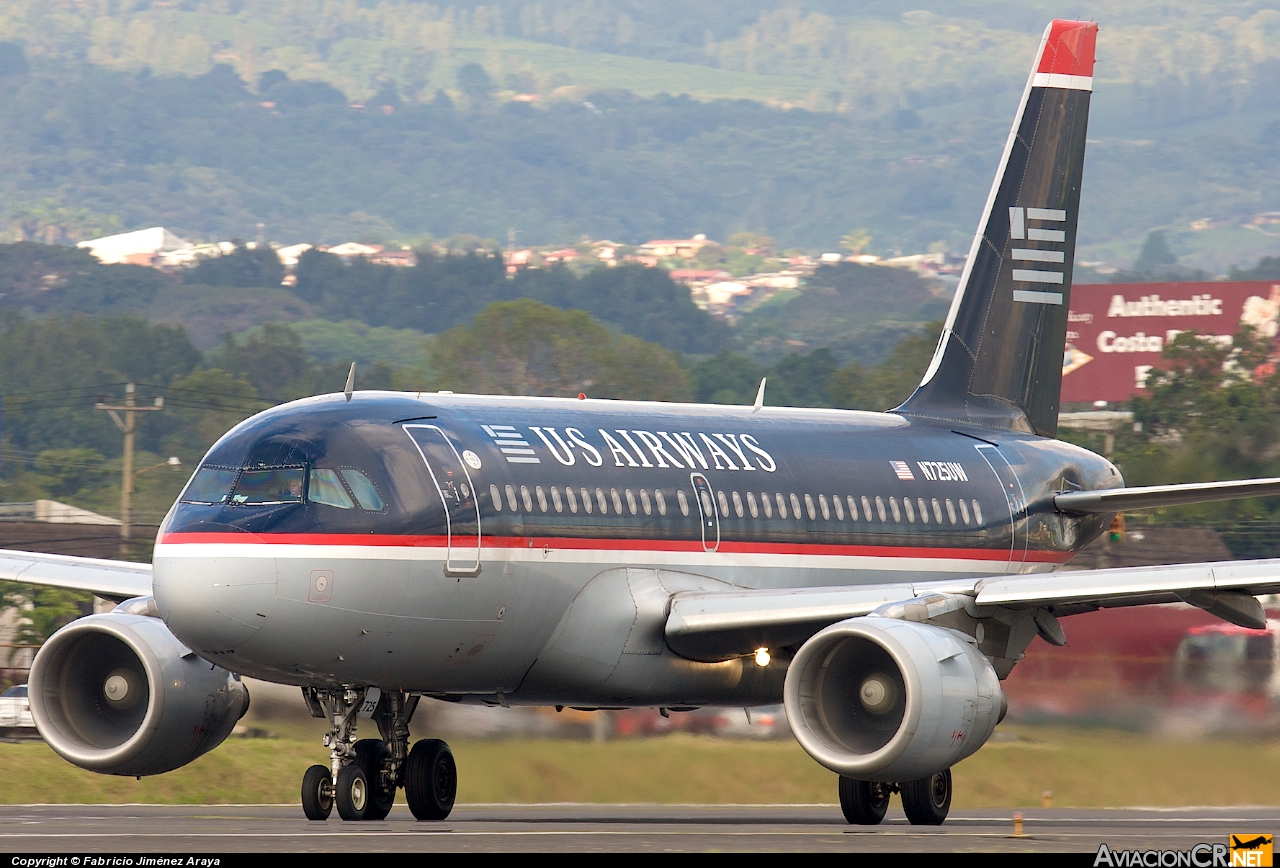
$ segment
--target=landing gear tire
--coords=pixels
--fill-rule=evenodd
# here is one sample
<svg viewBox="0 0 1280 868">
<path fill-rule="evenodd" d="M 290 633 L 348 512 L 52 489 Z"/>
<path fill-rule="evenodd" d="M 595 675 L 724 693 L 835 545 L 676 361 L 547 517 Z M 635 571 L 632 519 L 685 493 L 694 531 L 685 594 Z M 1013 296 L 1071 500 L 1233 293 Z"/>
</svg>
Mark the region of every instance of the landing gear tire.
<svg viewBox="0 0 1280 868">
<path fill-rule="evenodd" d="M 904 812 L 911 823 L 917 825 L 941 825 L 946 818 L 950 807 L 952 795 L 952 774 L 948 769 L 929 777 L 901 784 L 901 796 Z"/>
<path fill-rule="evenodd" d="M 365 819 L 371 802 L 370 785 L 363 768 L 357 763 L 353 762 L 340 769 L 335 786 L 335 799 L 340 817 L 345 821 L 360 821 Z"/>
<path fill-rule="evenodd" d="M 839 796 L 841 808 L 848 823 L 858 825 L 877 825 L 883 820 L 889 803 L 890 789 L 888 784 L 851 779 L 842 776 L 839 780 Z"/>
<path fill-rule="evenodd" d="M 416 742 L 406 759 L 404 779 L 406 800 L 413 815 L 420 821 L 444 820 L 450 813 L 455 803 L 457 787 L 457 772 L 453 756 L 447 744 L 443 740 L 429 739 Z"/>
<path fill-rule="evenodd" d="M 305 816 L 310 820 L 323 821 L 328 819 L 334 804 L 334 789 L 330 769 L 321 765 L 314 765 L 305 772 L 302 784 L 301 799 Z"/>
<path fill-rule="evenodd" d="M 363 820 L 381 820 L 386 818 L 393 807 L 396 795 L 396 787 L 393 780 L 387 788 L 382 772 L 390 756 L 390 750 L 384 742 L 378 739 L 363 739 L 354 744 L 355 758 L 354 763 L 363 769 L 368 786 L 368 801 Z"/>
</svg>

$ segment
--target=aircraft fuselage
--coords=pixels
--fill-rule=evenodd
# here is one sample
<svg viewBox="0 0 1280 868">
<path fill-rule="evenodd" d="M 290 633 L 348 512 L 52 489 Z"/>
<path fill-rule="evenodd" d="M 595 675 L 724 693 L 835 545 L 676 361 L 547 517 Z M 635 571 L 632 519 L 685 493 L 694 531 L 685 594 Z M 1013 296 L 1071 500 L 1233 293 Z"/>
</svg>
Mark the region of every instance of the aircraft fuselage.
<svg viewBox="0 0 1280 868">
<path fill-rule="evenodd" d="M 1053 510 L 1053 491 L 1121 486 L 1116 468 L 1096 454 L 1050 438 L 891 414 L 858 412 L 424 394 L 360 393 L 349 404 L 339 395 L 304 400 L 265 412 L 236 427 L 213 447 L 159 531 L 154 560 L 154 593 L 162 616 L 176 636 L 202 656 L 241 674 L 293 684 L 378 685 L 452 698 L 518 703 L 610 705 L 748 704 L 779 701 L 782 672 L 756 672 L 748 662 L 694 663 L 675 656 L 652 629 L 669 594 L 681 590 L 806 587 L 915 582 L 1054 569 L 1104 530 L 1107 516 L 1070 518 Z"/>
</svg>

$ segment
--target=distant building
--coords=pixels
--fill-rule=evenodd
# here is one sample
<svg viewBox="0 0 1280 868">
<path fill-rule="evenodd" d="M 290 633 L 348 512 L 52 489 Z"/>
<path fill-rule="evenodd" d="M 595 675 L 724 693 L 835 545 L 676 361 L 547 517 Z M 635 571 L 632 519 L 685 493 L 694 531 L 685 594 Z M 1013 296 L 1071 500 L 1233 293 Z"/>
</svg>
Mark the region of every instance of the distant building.
<svg viewBox="0 0 1280 868">
<path fill-rule="evenodd" d="M 121 520 L 57 501 L 46 499 L 40 499 L 32 502 L 14 502 L 0 503 L 0 521 L 13 522 L 35 522 L 61 524 L 120 525 Z"/>
<path fill-rule="evenodd" d="M 347 242 L 341 244 L 321 249 L 331 254 L 342 257 L 370 257 L 383 251 L 383 246 L 365 244 L 354 242 Z"/>
<path fill-rule="evenodd" d="M 686 258 L 692 258 L 697 255 L 699 250 L 711 243 L 704 234 L 699 234 L 690 239 L 660 239 L 647 242 L 639 246 L 638 253 L 643 256 L 649 256 L 663 258 L 678 256 Z"/>
<path fill-rule="evenodd" d="M 309 250 L 313 249 L 313 245 L 305 243 L 300 243 L 294 245 L 278 248 L 276 251 L 278 257 L 283 265 L 288 269 L 292 269 L 296 267 L 302 254 Z"/>
<path fill-rule="evenodd" d="M 580 255 L 576 249 L 572 248 L 564 248 L 546 253 L 543 257 L 544 262 L 548 264 L 559 262 L 569 262 L 578 259 Z"/>
<path fill-rule="evenodd" d="M 668 272 L 669 277 L 676 282 L 691 285 L 698 283 L 714 282 L 727 279 L 732 276 L 729 271 L 710 269 L 673 269 Z"/>
<path fill-rule="evenodd" d="M 157 264 L 157 260 L 168 254 L 174 254 L 191 248 L 191 244 L 161 226 L 78 242 L 77 247 L 87 249 L 103 264 L 131 264 L 149 266 Z"/>
</svg>

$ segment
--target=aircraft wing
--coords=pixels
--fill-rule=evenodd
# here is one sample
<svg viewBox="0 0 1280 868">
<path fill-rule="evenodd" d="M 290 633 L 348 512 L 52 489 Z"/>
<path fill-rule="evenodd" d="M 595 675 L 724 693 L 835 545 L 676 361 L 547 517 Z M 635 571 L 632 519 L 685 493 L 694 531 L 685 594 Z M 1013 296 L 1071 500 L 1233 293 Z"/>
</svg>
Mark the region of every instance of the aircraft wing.
<svg viewBox="0 0 1280 868">
<path fill-rule="evenodd" d="M 922 598 L 943 596 L 969 603 L 977 612 L 1002 610 L 1013 615 L 1025 610 L 1059 617 L 1104 608 L 1178 602 L 1190 603 L 1230 622 L 1253 628 L 1265 627 L 1265 615 L 1255 596 L 1280 592 L 1280 559 L 1071 571 L 955 580 L 821 588 L 679 593 L 673 595 L 665 628 L 666 643 L 677 653 L 694 660 L 713 661 L 749 655 L 759 648 L 780 648 L 797 645 L 828 625 L 850 618 L 867 615 L 887 604 L 915 602 L 923 614 Z M 1056 626 L 1041 628 L 1050 640 Z M 1054 621 L 1037 616 L 1037 623 Z"/>
<path fill-rule="evenodd" d="M 36 585 L 91 592 L 100 597 L 118 602 L 134 597 L 148 595 L 152 589 L 152 568 L 150 564 L 0 549 L 0 579 Z"/>
<path fill-rule="evenodd" d="M 1256 497 L 1280 496 L 1280 478 L 1260 478 L 1254 479 L 1107 489 L 1061 493 L 1054 496 L 1054 505 L 1059 511 L 1072 514 L 1109 513 L 1131 510 Z"/>
</svg>

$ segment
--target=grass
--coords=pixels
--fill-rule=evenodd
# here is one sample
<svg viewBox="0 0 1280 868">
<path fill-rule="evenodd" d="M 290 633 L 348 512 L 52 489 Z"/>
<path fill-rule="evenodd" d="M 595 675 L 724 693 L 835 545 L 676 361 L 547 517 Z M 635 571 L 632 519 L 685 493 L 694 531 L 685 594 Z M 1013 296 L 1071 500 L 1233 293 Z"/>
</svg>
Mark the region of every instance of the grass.
<svg viewBox="0 0 1280 868">
<path fill-rule="evenodd" d="M 835 801 L 836 776 L 814 763 L 793 741 L 739 742 L 681 734 L 598 743 L 544 739 L 453 742 L 460 775 L 459 802 L 829 803 Z M 1175 741 L 1128 733 L 1060 727 L 1001 727 L 1001 737 L 955 768 L 956 807 L 1038 807 L 1043 791 L 1050 790 L 1058 807 L 1236 805 L 1277 803 L 1273 782 L 1280 777 L 1280 743 L 1239 739 Z M 2 803 L 294 803 L 303 770 L 326 757 L 312 728 L 281 725 L 276 738 L 232 739 L 182 770 L 140 781 L 86 773 L 61 760 L 43 743 L 0 744 L 0 776 L 11 783 L 0 792 Z"/>
</svg>

